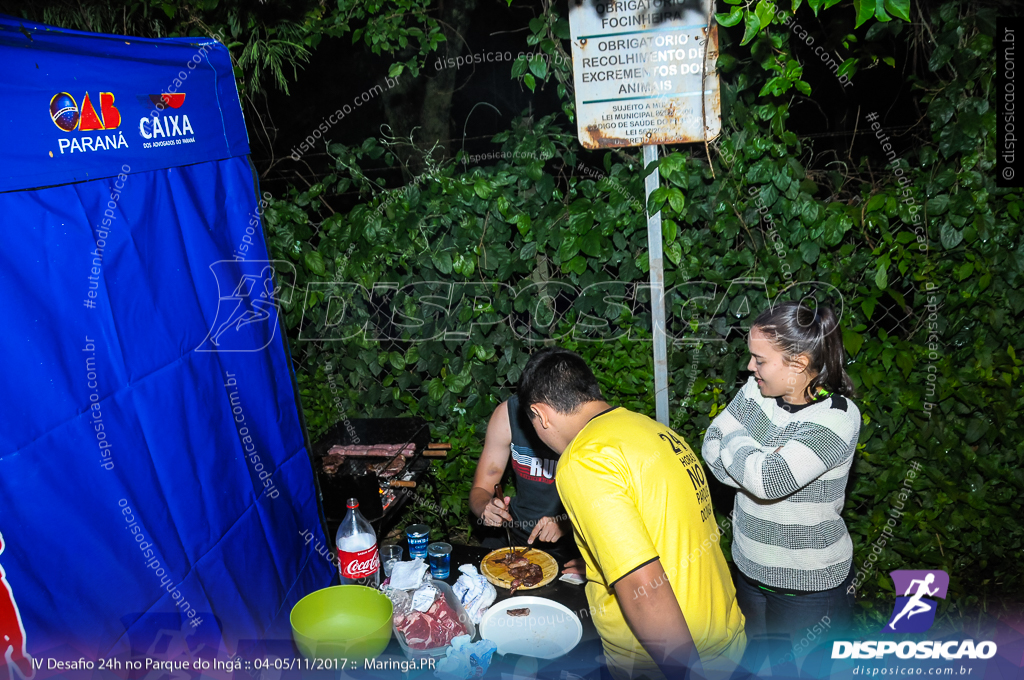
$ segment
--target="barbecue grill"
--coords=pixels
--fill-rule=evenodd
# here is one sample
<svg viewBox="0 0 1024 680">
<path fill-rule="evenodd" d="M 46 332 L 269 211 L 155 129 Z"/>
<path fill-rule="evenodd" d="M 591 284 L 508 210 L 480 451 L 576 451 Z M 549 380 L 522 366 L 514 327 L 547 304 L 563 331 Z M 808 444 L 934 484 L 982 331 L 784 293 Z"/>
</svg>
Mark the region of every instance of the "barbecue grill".
<svg viewBox="0 0 1024 680">
<path fill-rule="evenodd" d="M 331 538 L 347 513 L 346 502 L 349 497 L 359 500 L 361 514 L 373 524 L 379 537 L 388 520 L 395 518 L 401 508 L 414 493 L 410 488 L 390 487 L 389 480 L 367 470 L 367 465 L 385 462 L 390 458 L 348 456 L 335 474 L 326 474 L 323 469 L 323 459 L 333 446 L 364 445 L 415 445 L 414 455 L 406 459 L 405 468 L 392 479 L 408 482 L 418 482 L 429 468 L 430 461 L 423 455 L 429 443 L 430 435 L 426 421 L 416 417 L 399 418 L 353 419 L 338 423 L 313 445 L 314 468 L 319 482 L 324 512 Z"/>
</svg>

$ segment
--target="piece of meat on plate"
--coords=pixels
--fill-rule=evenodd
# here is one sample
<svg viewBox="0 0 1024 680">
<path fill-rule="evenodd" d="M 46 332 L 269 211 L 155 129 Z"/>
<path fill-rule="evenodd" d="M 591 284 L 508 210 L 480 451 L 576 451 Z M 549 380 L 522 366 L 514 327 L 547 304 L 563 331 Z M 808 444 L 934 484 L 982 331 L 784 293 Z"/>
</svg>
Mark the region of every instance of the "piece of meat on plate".
<svg viewBox="0 0 1024 680">
<path fill-rule="evenodd" d="M 526 607 L 522 608 L 515 608 L 506 610 L 507 615 L 511 617 L 517 617 L 528 616 L 530 613 L 530 609 Z"/>
<path fill-rule="evenodd" d="M 454 637 L 468 633 L 465 627 L 443 597 L 439 597 L 426 613 L 413 611 L 404 616 L 396 617 L 395 622 L 395 628 L 403 634 L 410 649 L 423 650 L 447 646 Z"/>
<path fill-rule="evenodd" d="M 530 564 L 529 560 L 520 553 L 513 552 L 504 553 L 504 554 L 493 560 L 494 563 L 503 565 L 510 569 L 517 567 L 524 567 Z"/>
<path fill-rule="evenodd" d="M 514 594 L 517 589 L 521 586 L 531 587 L 536 585 L 543 580 L 543 569 L 538 565 L 531 562 L 526 565 L 509 568 L 509 573 L 513 580 L 510 586 L 510 594 Z"/>
<path fill-rule="evenodd" d="M 428 649 L 438 646 L 434 641 L 434 618 L 419 611 L 414 611 L 409 614 L 395 621 L 396 629 L 404 634 L 408 648 L 420 650 Z"/>
<path fill-rule="evenodd" d="M 438 647 L 448 645 L 455 636 L 466 634 L 467 630 L 454 611 L 443 597 L 439 597 L 426 613 L 433 615 L 436 625 L 432 627 L 434 646 Z"/>
</svg>

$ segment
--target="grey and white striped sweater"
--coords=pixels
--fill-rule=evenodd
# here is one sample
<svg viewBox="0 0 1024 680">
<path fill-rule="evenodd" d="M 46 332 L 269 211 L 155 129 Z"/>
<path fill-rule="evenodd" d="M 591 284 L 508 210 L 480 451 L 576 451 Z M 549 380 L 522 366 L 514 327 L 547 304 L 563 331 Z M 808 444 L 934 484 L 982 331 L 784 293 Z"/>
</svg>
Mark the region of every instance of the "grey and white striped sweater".
<svg viewBox="0 0 1024 680">
<path fill-rule="evenodd" d="M 790 412 L 780 404 L 781 399 L 763 397 L 751 376 L 736 397 L 713 421 L 703 440 L 702 454 L 714 475 L 723 483 L 738 488 L 735 505 L 732 557 L 744 576 L 772 587 L 799 592 L 817 592 L 839 586 L 847 576 L 852 562 L 852 542 L 841 515 L 845 498 L 845 488 L 858 441 L 861 422 L 860 411 L 850 400 L 836 394 Z"/>
</svg>

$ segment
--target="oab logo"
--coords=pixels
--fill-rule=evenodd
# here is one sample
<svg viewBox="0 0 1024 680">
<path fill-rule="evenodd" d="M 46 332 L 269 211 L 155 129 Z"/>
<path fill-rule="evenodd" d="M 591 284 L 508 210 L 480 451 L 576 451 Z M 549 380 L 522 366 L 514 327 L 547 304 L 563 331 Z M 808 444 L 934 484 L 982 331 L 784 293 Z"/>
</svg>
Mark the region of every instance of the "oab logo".
<svg viewBox="0 0 1024 680">
<path fill-rule="evenodd" d="M 64 132 L 82 131 L 112 130 L 119 127 L 121 120 L 120 112 L 114 105 L 115 98 L 112 92 L 99 92 L 100 112 L 96 111 L 88 92 L 84 94 L 81 110 L 73 96 L 67 92 L 59 92 L 52 97 L 50 103 L 50 112 L 51 118 L 55 125 Z"/>
</svg>

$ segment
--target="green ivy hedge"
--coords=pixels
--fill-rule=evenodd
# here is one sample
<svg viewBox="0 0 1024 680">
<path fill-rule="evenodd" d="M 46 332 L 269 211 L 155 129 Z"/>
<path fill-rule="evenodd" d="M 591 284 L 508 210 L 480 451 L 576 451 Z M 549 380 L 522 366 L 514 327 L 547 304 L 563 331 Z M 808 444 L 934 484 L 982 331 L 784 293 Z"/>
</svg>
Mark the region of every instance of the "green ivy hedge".
<svg viewBox="0 0 1024 680">
<path fill-rule="evenodd" d="M 750 36 L 750 59 L 731 57 L 729 32 L 722 35 L 723 136 L 707 154 L 699 147 L 674 150 L 658 162 L 662 180 L 647 209 L 662 212 L 670 311 L 672 426 L 697 448 L 710 421 L 736 392 L 746 360 L 744 329 L 768 301 L 814 293 L 841 305 L 845 344 L 864 422 L 844 514 L 855 544 L 855 565 L 870 564 L 858 595 L 869 617 L 888 614 L 892 568 L 945 568 L 951 578 L 945 615 L 997 605 L 1024 583 L 1024 475 L 1020 346 L 1024 252 L 1021 242 L 1021 191 L 995 187 L 994 12 L 949 2 L 926 16 L 936 43 L 925 75 L 914 79 L 915 93 L 927 111 L 931 142 L 906 151 L 883 171 L 864 160 L 842 172 L 808 163 L 809 147 L 788 128 L 792 91 L 811 91 L 781 29 Z M 265 219 L 272 255 L 297 264 L 299 293 L 284 307 L 306 416 L 313 438 L 344 416 L 420 415 L 431 423 L 435 438 L 453 441 L 453 456 L 435 464 L 437 509 L 420 503 L 409 510 L 450 534 L 469 531 L 468 489 L 490 411 L 513 389 L 531 348 L 551 340 L 580 352 L 594 368 L 609 401 L 653 415 L 650 322 L 643 285 L 648 275 L 642 167 L 621 153 L 592 154 L 579 148 L 571 125 L 551 117 L 522 120 L 493 139 L 505 152 L 536 155 L 488 167 L 436 165 L 404 187 L 387 189 L 363 176 L 361 168 L 397 160 L 373 138 L 356 148 L 333 145 L 337 172 L 310 189 L 272 202 Z M 325 193 L 362 191 L 360 205 L 318 222 Z M 532 27 L 543 50 L 558 49 L 560 19 L 553 15 Z M 898 503 L 905 505 L 891 534 L 882 532 Z M 719 489 L 719 516 L 730 510 Z M 912 462 L 921 472 L 907 483 Z"/>
</svg>

